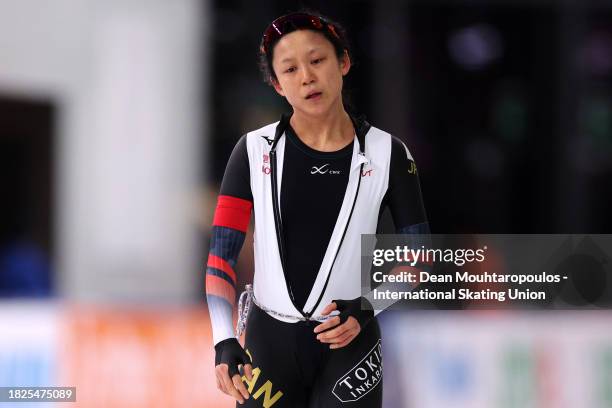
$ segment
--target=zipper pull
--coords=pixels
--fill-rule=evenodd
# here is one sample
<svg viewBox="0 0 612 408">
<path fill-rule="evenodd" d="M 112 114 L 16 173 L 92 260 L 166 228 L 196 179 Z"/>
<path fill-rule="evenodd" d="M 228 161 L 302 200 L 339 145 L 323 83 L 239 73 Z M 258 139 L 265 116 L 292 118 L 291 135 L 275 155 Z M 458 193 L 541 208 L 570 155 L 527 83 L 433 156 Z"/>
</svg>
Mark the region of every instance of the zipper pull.
<svg viewBox="0 0 612 408">
<path fill-rule="evenodd" d="M 370 161 L 363 152 L 359 152 L 358 155 L 357 165 L 363 164 L 367 164 L 366 165 L 370 163 Z"/>
</svg>

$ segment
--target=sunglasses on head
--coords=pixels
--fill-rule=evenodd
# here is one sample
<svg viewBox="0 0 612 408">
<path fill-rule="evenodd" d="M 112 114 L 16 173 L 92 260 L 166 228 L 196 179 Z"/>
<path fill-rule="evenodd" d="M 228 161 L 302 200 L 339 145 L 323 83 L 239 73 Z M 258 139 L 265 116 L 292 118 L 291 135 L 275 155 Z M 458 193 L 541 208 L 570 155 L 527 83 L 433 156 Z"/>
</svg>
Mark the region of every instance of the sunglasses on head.
<svg viewBox="0 0 612 408">
<path fill-rule="evenodd" d="M 304 13 L 292 13 L 287 15 L 279 17 L 270 24 L 264 33 L 260 50 L 264 55 L 270 50 L 270 46 L 276 42 L 279 38 L 288 33 L 301 29 L 310 29 L 320 31 L 326 31 L 339 40 L 341 39 L 333 25 L 320 17 Z"/>
</svg>

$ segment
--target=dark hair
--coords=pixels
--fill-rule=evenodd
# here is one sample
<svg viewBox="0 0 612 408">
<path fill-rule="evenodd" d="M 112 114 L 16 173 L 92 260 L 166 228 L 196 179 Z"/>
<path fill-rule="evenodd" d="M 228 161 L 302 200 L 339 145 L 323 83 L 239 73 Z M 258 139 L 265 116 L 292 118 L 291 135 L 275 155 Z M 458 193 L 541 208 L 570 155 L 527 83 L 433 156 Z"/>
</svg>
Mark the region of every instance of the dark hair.
<svg viewBox="0 0 612 408">
<path fill-rule="evenodd" d="M 350 42 L 349 42 L 346 30 L 341 24 L 315 11 L 307 9 L 303 9 L 298 12 L 303 13 L 317 17 L 325 23 L 323 29 L 307 28 L 299 28 L 321 33 L 333 45 L 338 60 L 341 60 L 346 52 L 352 63 L 353 59 Z M 264 36 L 262 36 L 259 49 L 259 59 L 258 64 L 264 80 L 267 84 L 272 85 L 272 80 L 278 80 L 272 65 L 274 47 L 283 35 L 281 35 L 272 42 L 264 46 Z M 343 101 L 346 108 L 353 108 L 347 93 L 343 88 Z"/>
</svg>

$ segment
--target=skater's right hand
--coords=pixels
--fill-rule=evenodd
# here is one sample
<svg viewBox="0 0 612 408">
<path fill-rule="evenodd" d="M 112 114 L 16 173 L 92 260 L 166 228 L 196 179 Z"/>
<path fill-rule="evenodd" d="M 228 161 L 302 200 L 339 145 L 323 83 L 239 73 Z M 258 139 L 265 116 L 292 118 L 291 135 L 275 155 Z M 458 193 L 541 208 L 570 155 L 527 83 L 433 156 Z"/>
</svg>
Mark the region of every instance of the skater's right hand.
<svg viewBox="0 0 612 408">
<path fill-rule="evenodd" d="M 239 367 L 243 366 L 244 372 L 248 381 L 252 381 L 252 366 L 250 362 L 250 358 L 239 343 L 237 339 L 233 338 L 229 338 L 220 342 L 215 345 L 215 370 L 217 382 L 217 388 L 223 392 L 233 397 L 242 405 L 245 399 L 249 399 L 249 394 L 242 380 L 242 376 L 239 373 Z"/>
</svg>

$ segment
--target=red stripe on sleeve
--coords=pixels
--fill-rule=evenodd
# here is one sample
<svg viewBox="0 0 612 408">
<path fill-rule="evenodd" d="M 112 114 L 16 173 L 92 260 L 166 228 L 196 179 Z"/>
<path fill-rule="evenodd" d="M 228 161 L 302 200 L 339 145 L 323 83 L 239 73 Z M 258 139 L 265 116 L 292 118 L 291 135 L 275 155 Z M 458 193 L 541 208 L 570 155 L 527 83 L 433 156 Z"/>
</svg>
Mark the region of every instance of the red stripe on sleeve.
<svg viewBox="0 0 612 408">
<path fill-rule="evenodd" d="M 218 226 L 232 228 L 246 233 L 250 219 L 253 204 L 251 201 L 229 196 L 219 195 L 217 204 L 213 221 L 213 226 Z"/>
<path fill-rule="evenodd" d="M 220 270 L 226 273 L 233 281 L 236 285 L 236 276 L 234 271 L 232 267 L 223 259 L 213 254 L 209 254 L 208 260 L 207 262 L 207 266 Z"/>
<path fill-rule="evenodd" d="M 206 293 L 223 298 L 233 305 L 235 300 L 235 289 L 230 283 L 223 279 L 217 276 L 211 275 L 206 275 Z"/>
</svg>

